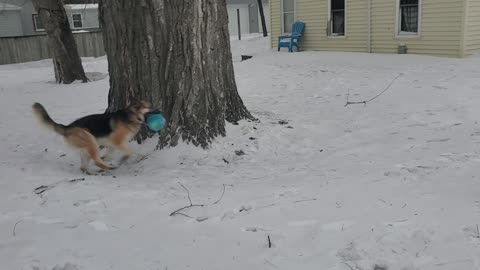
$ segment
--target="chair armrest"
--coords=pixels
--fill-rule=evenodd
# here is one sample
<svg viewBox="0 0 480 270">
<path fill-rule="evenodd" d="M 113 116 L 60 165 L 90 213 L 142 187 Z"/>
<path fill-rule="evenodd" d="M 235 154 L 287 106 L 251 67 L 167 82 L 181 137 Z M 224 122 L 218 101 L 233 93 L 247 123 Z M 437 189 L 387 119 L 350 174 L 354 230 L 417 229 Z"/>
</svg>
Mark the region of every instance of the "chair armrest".
<svg viewBox="0 0 480 270">
<path fill-rule="evenodd" d="M 283 35 L 278 37 L 279 41 L 281 39 L 287 38 L 291 38 L 293 36 L 289 35 Z"/>
</svg>

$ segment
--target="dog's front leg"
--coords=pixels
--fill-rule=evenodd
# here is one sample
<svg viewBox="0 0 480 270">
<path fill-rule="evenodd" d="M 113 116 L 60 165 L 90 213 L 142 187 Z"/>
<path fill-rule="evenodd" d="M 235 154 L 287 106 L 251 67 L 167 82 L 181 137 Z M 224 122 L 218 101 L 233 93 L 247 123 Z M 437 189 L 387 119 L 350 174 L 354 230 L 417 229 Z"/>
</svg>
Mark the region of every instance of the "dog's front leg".
<svg viewBox="0 0 480 270">
<path fill-rule="evenodd" d="M 121 144 L 116 146 L 119 150 L 123 152 L 124 156 L 120 159 L 120 164 L 121 164 L 128 160 L 128 159 L 132 154 L 131 150 L 124 144 Z"/>
<path fill-rule="evenodd" d="M 115 150 L 115 148 L 110 146 L 105 146 L 106 150 L 106 153 L 103 155 L 102 160 L 107 161 L 111 161 L 113 157 L 113 154 Z"/>
</svg>

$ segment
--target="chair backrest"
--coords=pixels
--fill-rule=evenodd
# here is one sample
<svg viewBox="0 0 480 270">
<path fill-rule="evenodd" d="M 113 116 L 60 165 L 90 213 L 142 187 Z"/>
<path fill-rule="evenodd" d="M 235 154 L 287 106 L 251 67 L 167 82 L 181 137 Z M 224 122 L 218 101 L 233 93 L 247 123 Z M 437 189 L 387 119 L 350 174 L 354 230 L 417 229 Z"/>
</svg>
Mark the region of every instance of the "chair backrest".
<svg viewBox="0 0 480 270">
<path fill-rule="evenodd" d="M 303 34 L 305 27 L 305 23 L 297 21 L 298 22 L 294 22 L 292 26 L 292 34 L 295 35 L 303 35 Z"/>
</svg>

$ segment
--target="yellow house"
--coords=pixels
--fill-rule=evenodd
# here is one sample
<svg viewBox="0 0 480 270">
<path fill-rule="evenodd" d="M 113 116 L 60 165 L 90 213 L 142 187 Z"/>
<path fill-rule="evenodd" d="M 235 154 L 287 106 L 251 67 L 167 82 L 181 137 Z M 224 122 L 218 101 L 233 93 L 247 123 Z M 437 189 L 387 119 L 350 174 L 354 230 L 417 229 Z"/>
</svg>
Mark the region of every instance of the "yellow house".
<svg viewBox="0 0 480 270">
<path fill-rule="evenodd" d="M 272 47 L 277 48 L 277 36 L 290 32 L 293 21 L 301 21 L 306 23 L 305 33 L 301 45 L 302 50 L 316 50 L 385 53 L 397 53 L 406 47 L 407 53 L 454 57 L 464 57 L 480 51 L 480 0 L 270 0 Z"/>
</svg>

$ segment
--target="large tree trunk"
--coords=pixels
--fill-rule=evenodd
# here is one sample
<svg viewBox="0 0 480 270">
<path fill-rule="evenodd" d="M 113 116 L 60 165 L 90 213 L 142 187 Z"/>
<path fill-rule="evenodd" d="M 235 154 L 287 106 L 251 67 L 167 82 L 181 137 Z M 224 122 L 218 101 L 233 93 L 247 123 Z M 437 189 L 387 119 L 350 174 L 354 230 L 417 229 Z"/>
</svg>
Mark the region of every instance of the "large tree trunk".
<svg viewBox="0 0 480 270">
<path fill-rule="evenodd" d="M 180 139 L 204 147 L 208 146 L 212 139 L 219 135 L 225 136 L 225 120 L 234 123 L 242 119 L 253 119 L 238 94 L 234 76 L 228 29 L 228 18 L 225 0 L 100 0 L 100 22 L 103 29 L 105 46 L 108 58 L 110 79 L 109 105 L 107 110 L 112 111 L 124 107 L 132 97 L 149 100 L 156 107 L 163 111 L 168 121 L 168 126 L 160 132 L 159 146 L 176 145 Z M 140 136 L 145 138 L 145 131 Z"/>
<path fill-rule="evenodd" d="M 33 4 L 47 33 L 49 46 L 52 52 L 53 61 L 55 73 L 56 82 L 68 84 L 76 80 L 81 80 L 86 83 L 88 80 L 85 74 L 77 48 L 75 40 L 71 31 L 69 23 L 62 0 L 32 0 Z"/>
</svg>

